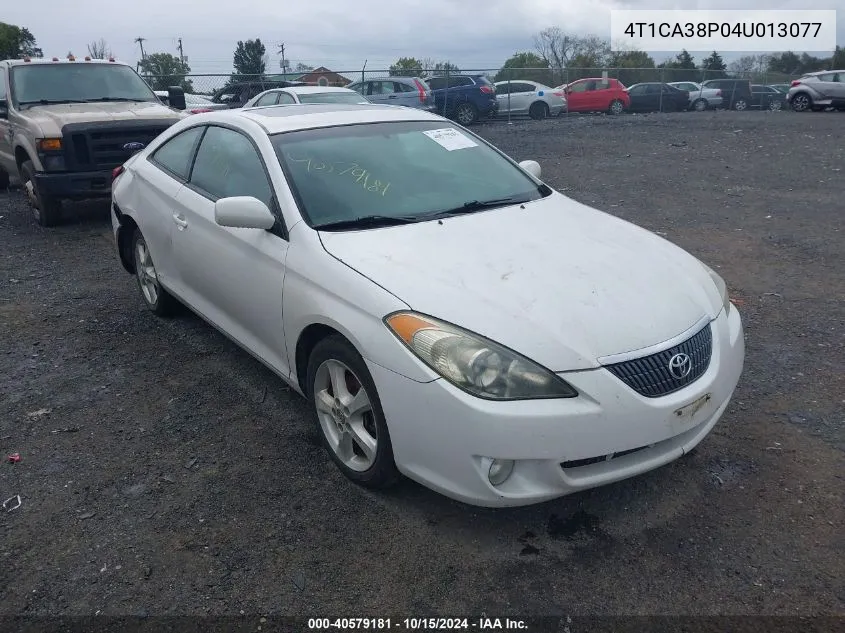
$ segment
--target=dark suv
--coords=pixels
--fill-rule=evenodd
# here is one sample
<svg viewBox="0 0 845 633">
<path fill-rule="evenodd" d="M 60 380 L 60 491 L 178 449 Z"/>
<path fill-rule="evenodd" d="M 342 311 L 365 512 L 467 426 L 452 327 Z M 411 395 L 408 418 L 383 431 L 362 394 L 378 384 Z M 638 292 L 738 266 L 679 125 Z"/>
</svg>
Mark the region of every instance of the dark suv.
<svg viewBox="0 0 845 633">
<path fill-rule="evenodd" d="M 722 91 L 722 107 L 728 109 L 733 109 L 739 111 L 743 111 L 749 109 L 753 102 L 751 86 L 750 80 L 744 79 L 715 79 L 702 82 L 702 88 L 707 89 L 718 89 Z"/>
<path fill-rule="evenodd" d="M 495 87 L 489 79 L 482 74 L 476 75 L 463 75 L 437 76 L 425 79 L 429 86 L 438 113 L 452 119 L 465 126 L 474 123 L 480 118 L 494 117 L 498 110 L 498 104 Z"/>
</svg>

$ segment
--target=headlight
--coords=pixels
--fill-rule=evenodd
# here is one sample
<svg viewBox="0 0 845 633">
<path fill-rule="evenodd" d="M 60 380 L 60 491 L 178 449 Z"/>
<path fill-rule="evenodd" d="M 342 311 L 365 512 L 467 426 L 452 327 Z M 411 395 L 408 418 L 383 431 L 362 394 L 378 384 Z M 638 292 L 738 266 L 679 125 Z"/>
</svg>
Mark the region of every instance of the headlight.
<svg viewBox="0 0 845 633">
<path fill-rule="evenodd" d="M 385 318 L 385 322 L 397 337 L 420 359 L 449 382 L 477 397 L 495 400 L 511 400 L 553 398 L 570 398 L 579 395 L 572 387 L 552 372 L 513 351 L 476 334 L 430 317 L 409 312 L 393 313 Z"/>
<path fill-rule="evenodd" d="M 720 294 L 726 315 L 730 310 L 731 304 L 726 284 L 723 278 L 711 268 L 702 262 L 702 265 L 708 272 L 716 286 Z"/>
</svg>

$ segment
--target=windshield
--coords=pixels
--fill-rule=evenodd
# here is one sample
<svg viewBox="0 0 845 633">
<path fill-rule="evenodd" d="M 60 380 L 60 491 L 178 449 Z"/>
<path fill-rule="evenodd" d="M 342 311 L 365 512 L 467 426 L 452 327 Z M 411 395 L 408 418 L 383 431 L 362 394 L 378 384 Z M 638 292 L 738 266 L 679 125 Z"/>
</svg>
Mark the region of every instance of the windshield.
<svg viewBox="0 0 845 633">
<path fill-rule="evenodd" d="M 362 104 L 370 102 L 354 91 L 348 92 L 334 92 L 312 93 L 301 93 L 297 95 L 301 103 L 321 104 L 332 103 Z"/>
<path fill-rule="evenodd" d="M 11 91 L 15 105 L 49 103 L 104 101 L 137 101 L 152 102 L 158 99 L 150 88 L 132 68 L 118 64 L 88 63 L 71 63 L 19 65 L 11 67 Z"/>
<path fill-rule="evenodd" d="M 400 218 L 422 221 L 450 211 L 478 212 L 486 208 L 483 204 L 498 201 L 497 207 L 535 200 L 550 194 L 551 190 L 534 182 L 528 175 L 474 135 L 451 126 L 445 121 L 424 122 L 391 122 L 342 126 L 276 134 L 271 137 L 275 150 L 299 203 L 305 220 L 311 227 L 350 221 L 365 217 Z"/>
</svg>

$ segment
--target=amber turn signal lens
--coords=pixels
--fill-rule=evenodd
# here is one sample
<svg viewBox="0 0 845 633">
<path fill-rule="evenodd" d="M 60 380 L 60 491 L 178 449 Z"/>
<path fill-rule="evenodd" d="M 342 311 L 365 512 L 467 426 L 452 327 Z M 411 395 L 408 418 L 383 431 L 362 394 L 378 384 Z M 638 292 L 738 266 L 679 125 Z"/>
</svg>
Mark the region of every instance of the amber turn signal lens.
<svg viewBox="0 0 845 633">
<path fill-rule="evenodd" d="M 60 151 L 62 148 L 62 143 L 60 138 L 46 138 L 38 140 L 38 146 L 40 151 Z"/>
</svg>

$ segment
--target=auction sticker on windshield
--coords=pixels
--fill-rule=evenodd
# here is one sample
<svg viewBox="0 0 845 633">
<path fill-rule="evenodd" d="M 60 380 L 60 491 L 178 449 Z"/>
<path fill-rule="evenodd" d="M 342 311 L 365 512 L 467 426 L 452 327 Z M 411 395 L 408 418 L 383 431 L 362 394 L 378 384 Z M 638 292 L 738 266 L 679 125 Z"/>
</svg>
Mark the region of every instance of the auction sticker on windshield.
<svg viewBox="0 0 845 633">
<path fill-rule="evenodd" d="M 454 128 L 443 128 L 441 129 L 429 130 L 421 132 L 436 142 L 447 150 L 450 151 L 478 146 L 474 141 Z"/>
</svg>

